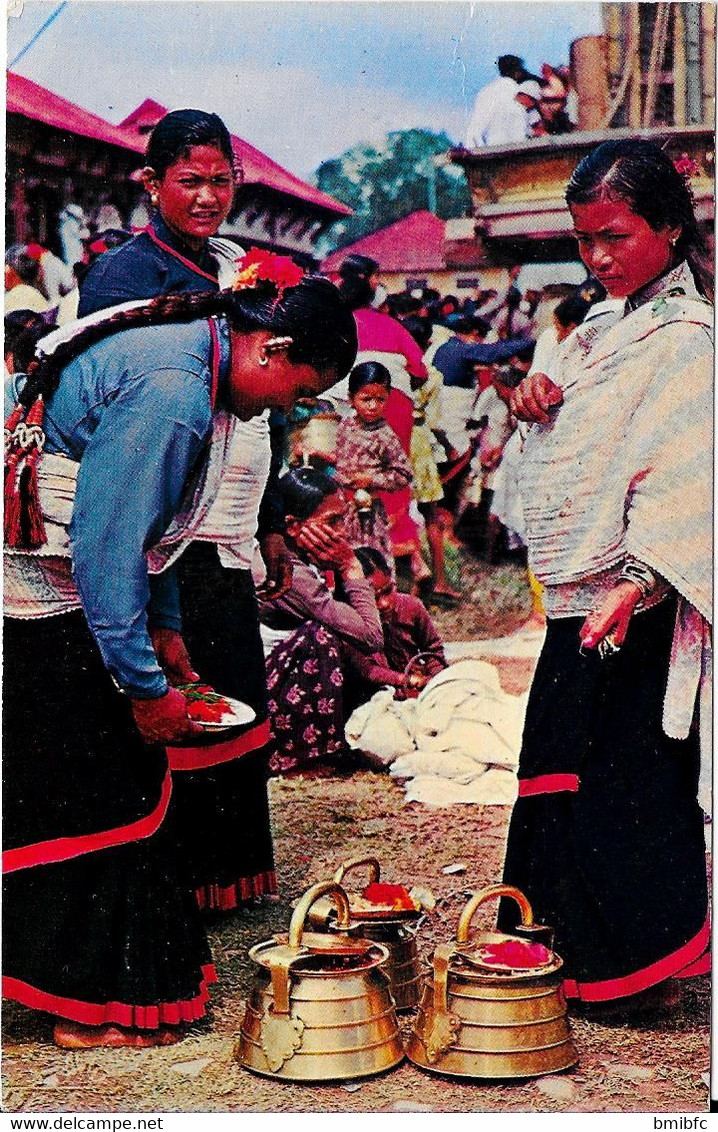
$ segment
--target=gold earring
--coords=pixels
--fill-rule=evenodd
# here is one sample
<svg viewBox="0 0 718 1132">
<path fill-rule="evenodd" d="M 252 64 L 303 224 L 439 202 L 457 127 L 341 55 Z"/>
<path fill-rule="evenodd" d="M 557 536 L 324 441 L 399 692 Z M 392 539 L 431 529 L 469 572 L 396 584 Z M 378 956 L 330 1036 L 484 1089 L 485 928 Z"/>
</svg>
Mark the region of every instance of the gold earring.
<svg viewBox="0 0 718 1132">
<path fill-rule="evenodd" d="M 150 197 L 150 201 L 153 206 L 157 206 L 159 201 L 159 196 L 155 193 L 151 193 Z"/>
<path fill-rule="evenodd" d="M 265 367 L 269 364 L 269 358 L 267 354 L 264 349 L 260 352 L 259 363 L 260 366 Z"/>
</svg>

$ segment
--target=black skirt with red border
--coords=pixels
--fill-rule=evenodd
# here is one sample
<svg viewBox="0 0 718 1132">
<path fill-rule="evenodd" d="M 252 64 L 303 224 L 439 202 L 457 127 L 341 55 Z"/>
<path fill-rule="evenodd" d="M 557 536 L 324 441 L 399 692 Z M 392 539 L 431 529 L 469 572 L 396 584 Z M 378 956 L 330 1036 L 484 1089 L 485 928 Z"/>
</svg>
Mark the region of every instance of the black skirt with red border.
<svg viewBox="0 0 718 1132">
<path fill-rule="evenodd" d="M 579 654 L 581 617 L 551 620 L 529 697 L 519 768 L 519 793 L 510 822 L 504 879 L 527 895 L 537 920 L 555 928 L 555 949 L 565 962 L 566 994 L 592 1003 L 630 996 L 671 977 L 706 972 L 709 958 L 708 896 L 703 814 L 696 800 L 699 760 L 697 730 L 683 740 L 670 739 L 662 729 L 662 713 L 675 617 L 675 602 L 670 600 L 633 617 L 621 652 L 602 660 L 594 650 Z M 506 931 L 516 924 L 516 905 L 507 899 L 502 903 L 499 924 Z"/>
<path fill-rule="evenodd" d="M 3 807 L 4 863 L 3 902 L 3 993 L 28 1006 L 93 1026 L 106 1023 L 149 1028 L 193 1020 L 204 1014 L 209 985 L 214 979 L 209 950 L 195 904 L 177 870 L 165 822 L 172 786 L 163 749 L 144 745 L 132 720 L 129 703 L 111 681 L 81 611 L 37 620 L 6 619 L 4 635 L 4 696 Z"/>
<path fill-rule="evenodd" d="M 170 749 L 168 753 L 173 775 L 173 792 L 170 813 L 181 866 L 201 908 L 214 911 L 228 911 L 259 896 L 277 891 L 267 789 L 269 732 L 265 667 L 254 586 L 250 571 L 225 568 L 220 561 L 216 545 L 195 541 L 182 553 L 178 566 L 183 635 L 192 663 L 202 680 L 219 692 L 249 704 L 256 718 L 248 725 L 207 735 L 197 746 Z"/>
</svg>

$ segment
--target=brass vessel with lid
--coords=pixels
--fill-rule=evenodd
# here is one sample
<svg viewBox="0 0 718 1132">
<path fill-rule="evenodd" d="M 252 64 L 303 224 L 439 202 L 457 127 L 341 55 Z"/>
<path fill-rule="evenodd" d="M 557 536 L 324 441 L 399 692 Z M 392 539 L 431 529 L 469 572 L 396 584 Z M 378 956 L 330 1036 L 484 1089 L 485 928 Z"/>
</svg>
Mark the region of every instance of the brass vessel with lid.
<svg viewBox="0 0 718 1132">
<path fill-rule="evenodd" d="M 258 967 L 249 997 L 235 1054 L 242 1065 L 259 1074 L 293 1081 L 316 1082 L 362 1078 L 392 1068 L 404 1058 L 395 1009 L 384 967 L 389 955 L 385 946 L 361 937 L 351 924 L 348 898 L 343 888 L 333 881 L 313 885 L 302 897 L 291 916 L 289 932 L 254 946 L 248 956 Z M 329 933 L 303 931 L 309 910 L 321 897 L 330 897 L 336 912 L 336 930 Z"/>
<path fill-rule="evenodd" d="M 578 1060 L 571 1036 L 561 978 L 562 960 L 546 945 L 533 941 L 551 929 L 535 928 L 530 903 L 520 891 L 508 885 L 494 884 L 471 897 L 459 919 L 455 942 L 436 947 L 424 986 L 417 1016 L 406 1047 L 407 1057 L 419 1067 L 445 1075 L 486 1079 L 509 1079 L 551 1074 L 575 1065 Z M 471 921 L 477 909 L 489 899 L 501 896 L 516 900 L 522 913 L 522 925 L 514 936 L 493 930 L 470 934 Z"/>
</svg>

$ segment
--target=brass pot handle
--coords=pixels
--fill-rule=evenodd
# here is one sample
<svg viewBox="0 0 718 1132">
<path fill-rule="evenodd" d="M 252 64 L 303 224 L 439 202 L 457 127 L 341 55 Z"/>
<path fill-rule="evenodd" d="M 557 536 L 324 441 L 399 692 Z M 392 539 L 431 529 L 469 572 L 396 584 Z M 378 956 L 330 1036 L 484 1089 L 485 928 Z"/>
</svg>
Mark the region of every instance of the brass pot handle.
<svg viewBox="0 0 718 1132">
<path fill-rule="evenodd" d="M 364 865 L 368 865 L 370 869 L 370 883 L 377 883 L 380 878 L 380 866 L 379 861 L 374 857 L 368 856 L 354 858 L 342 863 L 336 871 L 334 875 L 334 881 L 338 884 L 342 883 L 347 872 L 352 869 Z"/>
<path fill-rule="evenodd" d="M 350 911 L 348 898 L 344 889 L 335 881 L 325 881 L 316 883 L 307 890 L 297 904 L 290 920 L 288 944 L 290 948 L 296 951 L 300 951 L 305 919 L 310 909 L 319 898 L 326 895 L 332 895 L 337 908 L 338 916 L 336 927 L 342 930 L 348 930 L 350 926 Z"/>
<path fill-rule="evenodd" d="M 499 883 L 490 886 L 473 895 L 462 911 L 457 928 L 456 942 L 463 945 L 469 941 L 469 933 L 471 922 L 476 911 L 483 903 L 490 899 L 503 896 L 512 898 L 519 906 L 522 917 L 522 926 L 531 926 L 533 922 L 533 911 L 528 900 L 520 890 L 507 884 Z"/>
<path fill-rule="evenodd" d="M 269 958 L 269 966 L 273 995 L 272 1013 L 276 1015 L 290 1015 L 291 1010 L 290 997 L 290 968 L 298 958 L 306 953 L 302 946 L 302 938 L 305 920 L 310 908 L 322 896 L 331 895 L 337 907 L 338 916 L 337 927 L 345 930 L 350 927 L 350 912 L 348 899 L 343 888 L 333 881 L 324 881 L 311 886 L 304 894 L 298 902 L 291 917 L 288 936 L 288 944 L 274 949 Z"/>
</svg>

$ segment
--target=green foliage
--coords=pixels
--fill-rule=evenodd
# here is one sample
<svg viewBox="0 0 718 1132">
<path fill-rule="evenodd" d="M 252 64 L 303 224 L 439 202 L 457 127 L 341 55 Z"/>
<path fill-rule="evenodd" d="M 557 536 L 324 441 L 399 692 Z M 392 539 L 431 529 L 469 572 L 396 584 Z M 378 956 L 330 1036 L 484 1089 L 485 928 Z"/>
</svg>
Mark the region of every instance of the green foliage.
<svg viewBox="0 0 718 1132">
<path fill-rule="evenodd" d="M 353 209 L 354 215 L 336 222 L 324 239 L 328 247 L 342 247 L 417 210 L 428 209 L 443 219 L 470 215 L 470 197 L 463 170 L 448 162 L 447 154 L 453 143 L 446 133 L 417 128 L 389 133 L 380 146 L 360 144 L 321 164 L 313 177 L 317 187 Z"/>
</svg>

